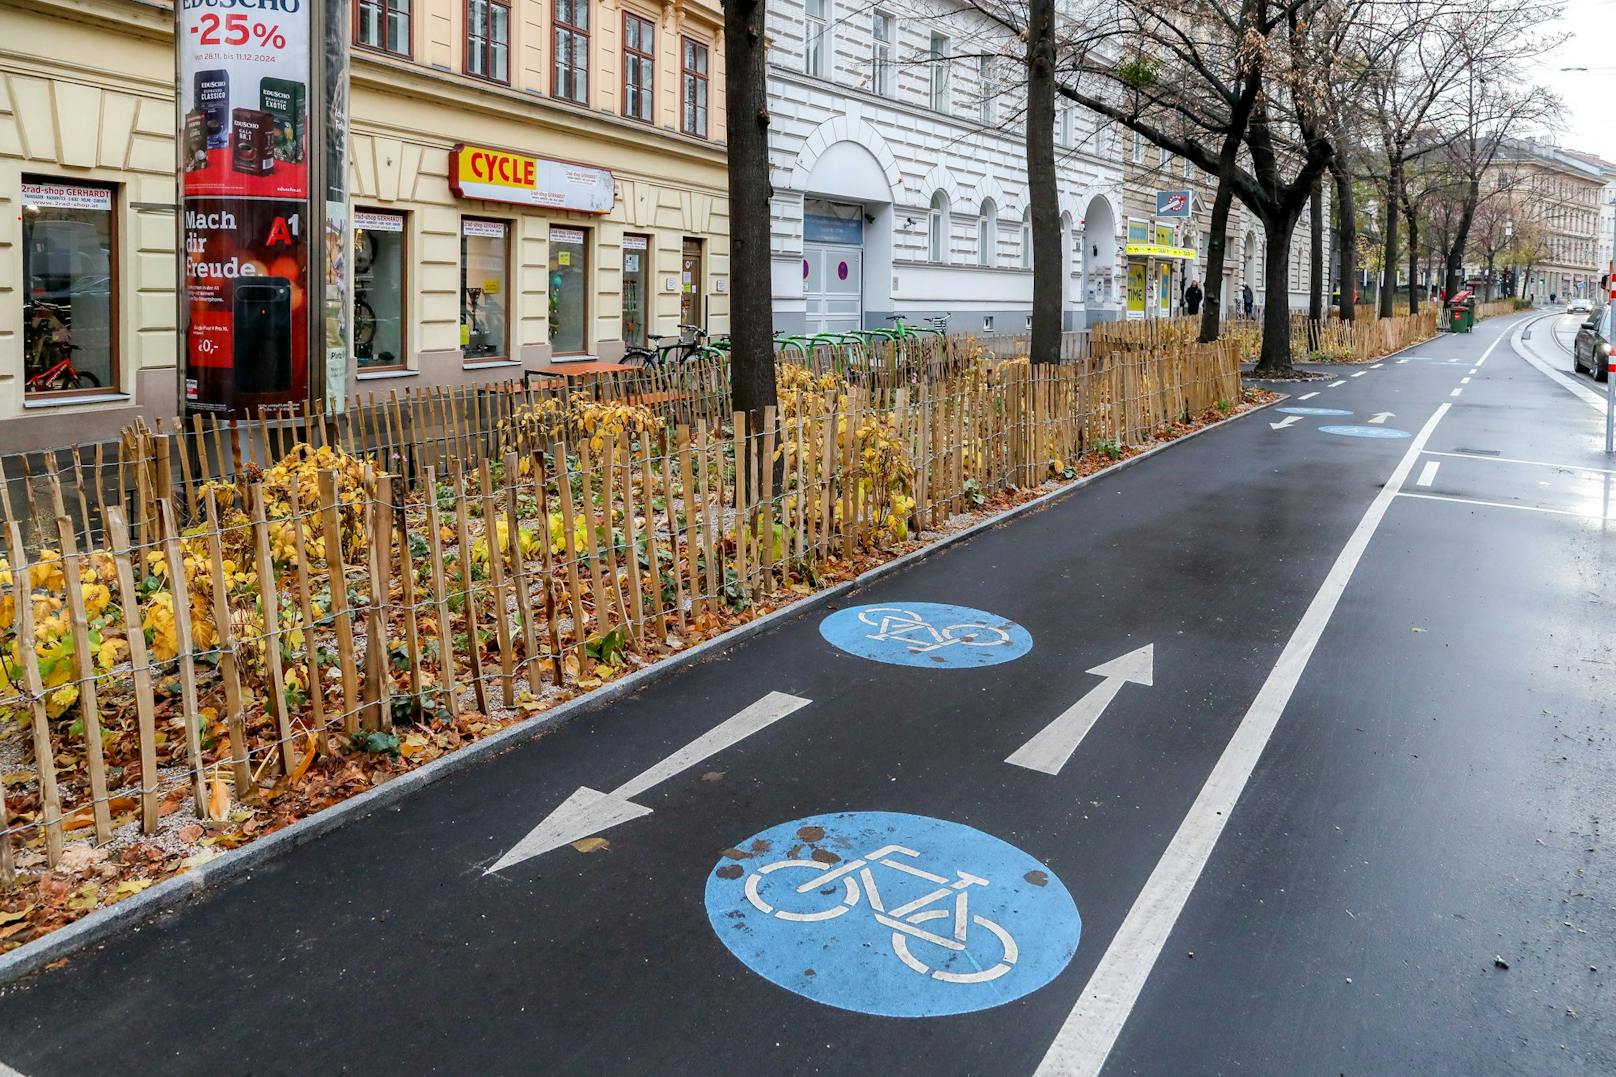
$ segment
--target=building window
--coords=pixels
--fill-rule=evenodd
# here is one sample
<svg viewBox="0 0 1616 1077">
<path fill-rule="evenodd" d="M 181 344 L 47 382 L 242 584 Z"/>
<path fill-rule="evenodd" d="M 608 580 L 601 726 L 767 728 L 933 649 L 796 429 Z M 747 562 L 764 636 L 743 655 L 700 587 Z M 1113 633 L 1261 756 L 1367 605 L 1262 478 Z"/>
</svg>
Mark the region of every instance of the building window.
<svg viewBox="0 0 1616 1077">
<path fill-rule="evenodd" d="M 1193 164 L 1189 158 L 1183 158 L 1183 177 L 1187 180 L 1192 179 L 1195 171 Z"/>
<path fill-rule="evenodd" d="M 684 37 L 682 41 L 682 107 L 681 130 L 686 134 L 706 139 L 708 132 L 708 49 L 706 45 Z"/>
<path fill-rule="evenodd" d="M 469 360 L 500 360 L 508 357 L 509 247 L 507 225 L 505 221 L 464 218 L 461 231 L 461 302 L 460 333 L 463 356 Z"/>
<path fill-rule="evenodd" d="M 582 104 L 588 104 L 589 36 L 590 17 L 589 0 L 555 0 L 553 22 L 553 95 Z"/>
<path fill-rule="evenodd" d="M 988 267 L 996 266 L 997 226 L 997 208 L 992 198 L 983 200 L 978 221 L 978 253 L 980 266 Z"/>
<path fill-rule="evenodd" d="M 466 13 L 466 72 L 472 75 L 503 83 L 509 81 L 508 55 L 509 51 L 509 5 L 507 0 L 467 0 Z"/>
<path fill-rule="evenodd" d="M 949 199 L 945 191 L 938 191 L 933 196 L 930 205 L 928 225 L 929 251 L 929 260 L 935 263 L 944 263 L 948 261 L 949 249 L 949 234 L 951 230 L 951 216 Z"/>
<path fill-rule="evenodd" d="M 625 345 L 644 348 L 648 340 L 647 320 L 650 309 L 648 298 L 649 291 L 651 242 L 649 236 L 628 234 L 623 237 L 622 294 L 621 333 Z"/>
<path fill-rule="evenodd" d="M 994 120 L 994 107 L 993 58 L 985 55 L 978 58 L 978 87 L 980 96 L 978 105 L 979 121 L 984 126 L 991 125 Z"/>
<path fill-rule="evenodd" d="M 406 57 L 411 54 L 410 0 L 357 0 L 355 7 L 355 41 L 358 45 Z"/>
<path fill-rule="evenodd" d="M 586 352 L 588 341 L 587 322 L 588 312 L 587 231 L 574 228 L 551 227 L 549 231 L 549 337 L 552 353 L 556 355 L 578 355 Z"/>
<path fill-rule="evenodd" d="M 1070 147 L 1073 142 L 1073 110 L 1071 105 L 1061 105 L 1058 115 L 1058 140 L 1060 145 Z"/>
<path fill-rule="evenodd" d="M 654 23 L 625 10 L 623 17 L 624 84 L 623 115 L 648 122 L 653 121 L 655 50 Z"/>
<path fill-rule="evenodd" d="M 872 19 L 872 90 L 878 95 L 889 97 L 893 95 L 896 49 L 895 18 L 887 11 L 875 10 Z"/>
<path fill-rule="evenodd" d="M 406 220 L 403 215 L 358 209 L 354 213 L 353 271 L 354 282 L 353 346 L 356 363 L 360 370 L 398 368 L 406 365 L 405 339 L 406 253 Z"/>
<path fill-rule="evenodd" d="M 1132 134 L 1132 163 L 1138 164 L 1142 164 L 1144 160 L 1144 147 L 1143 138 L 1137 133 Z"/>
<path fill-rule="evenodd" d="M 1021 224 L 1020 236 L 1021 252 L 1021 265 L 1023 269 L 1031 269 L 1033 255 L 1032 234 L 1031 213 L 1030 206 L 1024 214 Z"/>
<path fill-rule="evenodd" d="M 941 112 L 947 112 L 949 108 L 950 78 L 949 40 L 945 35 L 934 33 L 930 36 L 929 54 L 929 102 L 932 109 Z"/>
<path fill-rule="evenodd" d="M 24 370 L 26 395 L 118 387 L 116 353 L 116 245 L 113 189 L 107 186 L 26 178 L 22 182 L 22 237 Z"/>
<path fill-rule="evenodd" d="M 804 71 L 809 75 L 820 78 L 827 77 L 829 42 L 830 0 L 805 0 L 805 50 Z"/>
</svg>

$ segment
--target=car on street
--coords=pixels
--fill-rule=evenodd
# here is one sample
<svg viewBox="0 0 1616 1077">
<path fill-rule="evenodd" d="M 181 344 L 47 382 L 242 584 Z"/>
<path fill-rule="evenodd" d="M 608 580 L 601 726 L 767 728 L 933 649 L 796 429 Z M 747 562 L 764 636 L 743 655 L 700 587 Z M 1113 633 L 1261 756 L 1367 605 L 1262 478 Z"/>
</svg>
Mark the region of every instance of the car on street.
<svg viewBox="0 0 1616 1077">
<path fill-rule="evenodd" d="M 1612 336 L 1612 306 L 1605 305 L 1591 311 L 1579 328 L 1573 346 L 1573 363 L 1577 373 L 1588 372 L 1601 382 L 1608 379 L 1608 366 Z"/>
<path fill-rule="evenodd" d="M 1589 300 L 1578 298 L 1568 302 L 1566 312 L 1573 314 L 1578 313 L 1587 314 L 1592 312 L 1593 307 Z"/>
</svg>

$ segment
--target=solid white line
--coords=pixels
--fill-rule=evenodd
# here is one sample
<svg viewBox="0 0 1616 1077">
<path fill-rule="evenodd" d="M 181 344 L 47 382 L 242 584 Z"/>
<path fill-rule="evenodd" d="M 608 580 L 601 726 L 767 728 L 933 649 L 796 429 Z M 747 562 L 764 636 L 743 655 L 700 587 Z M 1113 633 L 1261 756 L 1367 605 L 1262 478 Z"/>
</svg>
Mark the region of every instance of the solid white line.
<svg viewBox="0 0 1616 1077">
<path fill-rule="evenodd" d="M 1298 397 L 1298 400 L 1305 401 L 1313 398 L 1319 395 L 1318 391 L 1313 391 Z"/>
<path fill-rule="evenodd" d="M 1538 355 L 1535 348 L 1525 346 L 1526 342 L 1520 338 L 1524 329 L 1524 325 L 1515 331 L 1512 346 L 1518 355 L 1539 371 L 1546 375 L 1602 413 L 1607 409 L 1604 397 L 1590 389 L 1565 372 L 1549 364 Z"/>
<path fill-rule="evenodd" d="M 1460 396 L 1463 390 L 1456 387 L 1450 393 L 1450 397 L 1456 397 Z"/>
<path fill-rule="evenodd" d="M 1346 384 L 1346 381 L 1343 379 L 1331 383 L 1326 387 L 1337 387 Z"/>
<path fill-rule="evenodd" d="M 1417 480 L 1417 485 L 1423 487 L 1430 487 L 1441 464 L 1437 461 L 1428 461 L 1424 465 Z"/>
<path fill-rule="evenodd" d="M 1357 378 L 1365 375 L 1368 371 L 1359 371 L 1351 374 L 1350 377 Z"/>
<path fill-rule="evenodd" d="M 1443 495 L 1425 494 L 1403 491 L 1402 496 L 1427 500 L 1461 503 L 1476 506 L 1518 510 L 1575 517 L 1610 522 L 1615 518 L 1604 515 L 1529 505 L 1505 503 L 1485 500 Z"/>
<path fill-rule="evenodd" d="M 1364 514 L 1321 585 L 1187 814 L 1112 940 L 1036 1072 L 1043 1077 L 1074 1075 L 1092 1077 L 1100 1072 L 1162 950 L 1366 548 L 1432 433 L 1451 406 L 1444 402 L 1428 420 Z"/>
<path fill-rule="evenodd" d="M 1484 462 L 1508 463 L 1552 468 L 1562 470 L 1579 471 L 1597 474 L 1609 474 L 1616 475 L 1616 469 L 1610 469 L 1497 456 L 1486 456 L 1464 453 L 1427 450 L 1426 455 L 1442 456 Z"/>
</svg>

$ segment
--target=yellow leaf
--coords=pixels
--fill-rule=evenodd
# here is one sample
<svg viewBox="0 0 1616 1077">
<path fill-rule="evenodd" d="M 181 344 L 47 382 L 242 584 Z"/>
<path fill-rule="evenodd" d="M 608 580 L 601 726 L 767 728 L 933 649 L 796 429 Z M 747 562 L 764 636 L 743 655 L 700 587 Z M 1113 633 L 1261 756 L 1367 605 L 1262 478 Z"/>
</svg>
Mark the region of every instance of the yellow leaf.
<svg viewBox="0 0 1616 1077">
<path fill-rule="evenodd" d="M 581 839 L 570 844 L 580 853 L 591 853 L 609 849 L 609 840 L 597 836 Z"/>
<path fill-rule="evenodd" d="M 109 900 L 114 902 L 141 892 L 152 885 L 152 880 L 144 879 L 129 879 L 119 883 L 114 890 Z"/>
<path fill-rule="evenodd" d="M 215 775 L 211 782 L 208 800 L 208 811 L 211 819 L 223 821 L 227 816 L 231 805 L 231 795 L 228 788 L 222 778 Z"/>
</svg>

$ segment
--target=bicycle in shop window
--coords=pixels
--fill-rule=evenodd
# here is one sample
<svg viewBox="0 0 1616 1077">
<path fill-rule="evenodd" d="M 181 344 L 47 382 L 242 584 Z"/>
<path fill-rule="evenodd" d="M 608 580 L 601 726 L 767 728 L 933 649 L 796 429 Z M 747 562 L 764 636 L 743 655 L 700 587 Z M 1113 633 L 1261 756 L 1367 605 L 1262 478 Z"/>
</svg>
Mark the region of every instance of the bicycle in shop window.
<svg viewBox="0 0 1616 1077">
<path fill-rule="evenodd" d="M 72 343 L 72 335 L 67 323 L 67 309 L 48 302 L 36 301 L 25 306 L 24 318 L 29 327 L 27 348 L 24 359 L 27 392 L 49 392 L 96 388 L 102 384 L 94 373 L 75 367 L 72 354 L 79 347 Z"/>
</svg>

